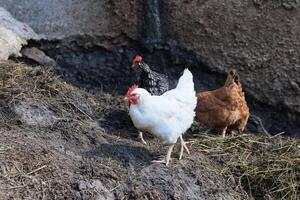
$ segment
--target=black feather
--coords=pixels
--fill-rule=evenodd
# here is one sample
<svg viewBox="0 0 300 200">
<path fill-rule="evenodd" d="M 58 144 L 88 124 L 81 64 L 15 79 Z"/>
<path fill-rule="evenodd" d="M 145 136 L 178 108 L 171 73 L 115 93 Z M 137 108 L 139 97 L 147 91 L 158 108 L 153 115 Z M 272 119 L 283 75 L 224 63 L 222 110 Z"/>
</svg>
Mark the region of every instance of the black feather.
<svg viewBox="0 0 300 200">
<path fill-rule="evenodd" d="M 158 73 L 154 71 L 152 71 L 148 65 L 142 61 L 138 63 L 140 68 L 142 69 L 142 71 L 139 82 L 140 86 L 140 87 L 145 89 L 152 95 L 161 95 L 165 92 L 169 90 L 169 85 L 168 76 L 163 74 Z"/>
</svg>

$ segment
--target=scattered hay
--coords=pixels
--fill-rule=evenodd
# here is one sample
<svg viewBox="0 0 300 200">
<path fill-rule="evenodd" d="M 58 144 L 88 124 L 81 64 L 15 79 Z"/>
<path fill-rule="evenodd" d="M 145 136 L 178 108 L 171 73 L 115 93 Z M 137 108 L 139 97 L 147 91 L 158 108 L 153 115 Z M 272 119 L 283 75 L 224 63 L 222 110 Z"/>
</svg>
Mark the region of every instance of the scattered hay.
<svg viewBox="0 0 300 200">
<path fill-rule="evenodd" d="M 67 119 L 71 118 L 79 120 L 92 118 L 93 109 L 90 107 L 95 104 L 88 94 L 68 84 L 58 77 L 53 70 L 40 67 L 32 67 L 19 63 L 4 61 L 0 61 L 0 98 L 3 105 L 11 105 L 20 101 L 24 101 L 42 106 L 44 106 L 55 113 L 60 119 Z"/>
<path fill-rule="evenodd" d="M 217 137 L 213 137 L 206 135 L 204 135 L 194 140 L 193 145 L 200 151 L 212 158 L 217 160 L 221 165 L 221 169 L 209 169 L 228 176 L 233 175 L 238 178 L 239 184 L 253 197 L 258 199 L 271 197 L 275 199 L 299 199 L 300 193 L 300 140 L 296 139 L 292 139 L 282 140 L 275 137 L 266 137 L 250 135 L 242 135 L 223 138 Z"/>
</svg>

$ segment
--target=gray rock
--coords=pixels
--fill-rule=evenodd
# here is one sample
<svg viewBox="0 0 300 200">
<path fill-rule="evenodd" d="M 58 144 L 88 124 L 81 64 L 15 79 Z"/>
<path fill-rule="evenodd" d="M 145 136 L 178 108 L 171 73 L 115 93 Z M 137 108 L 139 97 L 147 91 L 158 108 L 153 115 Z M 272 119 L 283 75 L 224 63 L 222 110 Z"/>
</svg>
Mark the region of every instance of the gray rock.
<svg viewBox="0 0 300 200">
<path fill-rule="evenodd" d="M 35 47 L 31 47 L 33 48 L 23 48 L 21 52 L 23 56 L 35 61 L 36 62 L 43 66 L 49 67 L 54 66 L 56 66 L 56 64 L 55 60 L 46 55 L 44 52 Z"/>
<path fill-rule="evenodd" d="M 30 126 L 48 127 L 53 125 L 57 120 L 57 119 L 54 113 L 45 107 L 43 106 L 39 106 L 31 104 L 27 102 L 22 101 L 17 103 L 14 106 L 14 111 L 19 117 L 22 123 L 26 124 Z"/>
<path fill-rule="evenodd" d="M 5 8 L 0 7 L 0 60 L 6 60 L 11 56 L 20 56 L 20 51 L 23 45 L 27 44 L 27 40 L 32 39 L 33 39 L 37 40 L 41 38 L 27 25 L 13 18 L 9 12 L 4 9 Z"/>
<path fill-rule="evenodd" d="M 84 192 L 91 190 L 97 194 L 96 197 L 97 200 L 113 200 L 115 199 L 114 194 L 109 191 L 102 183 L 100 180 L 93 180 L 89 181 L 80 181 L 78 185 L 80 191 L 82 196 L 84 200 L 85 198 Z"/>
<path fill-rule="evenodd" d="M 27 23 L 39 34 L 45 34 L 46 38 L 50 40 L 59 40 L 71 37 L 72 36 L 81 36 L 79 37 L 91 36 L 95 37 L 97 36 L 114 38 L 123 32 L 131 37 L 137 37 L 138 28 L 136 27 L 137 21 L 136 10 L 125 0 L 117 2 L 106 0 L 56 0 L 21 0 L 23 1 L 15 0 L 0 0 L 0 4 L 12 13 L 14 17 Z M 93 45 L 97 42 L 100 46 L 103 41 L 96 39 L 95 40 L 85 41 L 86 45 Z M 124 17 L 125 14 L 128 17 Z"/>
</svg>

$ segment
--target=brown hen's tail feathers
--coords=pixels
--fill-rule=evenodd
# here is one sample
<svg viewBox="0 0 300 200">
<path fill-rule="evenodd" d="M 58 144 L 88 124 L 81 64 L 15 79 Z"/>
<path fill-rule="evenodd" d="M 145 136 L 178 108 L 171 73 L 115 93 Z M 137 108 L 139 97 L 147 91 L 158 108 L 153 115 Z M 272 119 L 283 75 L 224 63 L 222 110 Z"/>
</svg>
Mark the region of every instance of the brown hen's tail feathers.
<svg viewBox="0 0 300 200">
<path fill-rule="evenodd" d="M 241 86 L 240 79 L 238 74 L 236 70 L 232 69 L 228 72 L 228 75 L 225 83 L 224 86 L 229 86 L 234 83 L 235 83 L 239 86 Z"/>
</svg>

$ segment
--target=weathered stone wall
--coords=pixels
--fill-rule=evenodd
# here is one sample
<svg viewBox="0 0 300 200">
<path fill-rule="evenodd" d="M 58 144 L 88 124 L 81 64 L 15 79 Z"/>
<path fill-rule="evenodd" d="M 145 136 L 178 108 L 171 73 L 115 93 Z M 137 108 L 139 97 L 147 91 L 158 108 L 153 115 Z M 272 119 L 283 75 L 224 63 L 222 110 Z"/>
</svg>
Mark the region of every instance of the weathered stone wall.
<svg viewBox="0 0 300 200">
<path fill-rule="evenodd" d="M 211 71 L 222 72 L 230 68 L 236 68 L 240 73 L 243 84 L 248 94 L 266 105 L 270 105 L 277 109 L 286 110 L 296 115 L 289 116 L 300 123 L 300 5 L 299 1 L 263 1 L 247 0 L 243 1 L 229 0 L 210 0 L 190 1 L 171 0 L 165 2 L 164 6 L 166 10 L 169 28 L 169 38 L 175 40 L 179 46 L 184 47 L 195 52 L 203 57 Z"/>
</svg>

